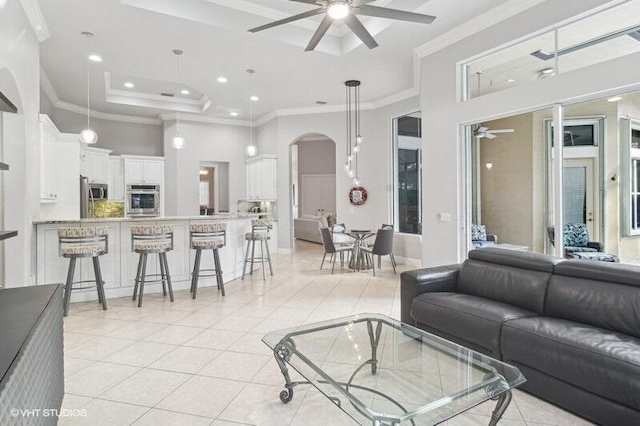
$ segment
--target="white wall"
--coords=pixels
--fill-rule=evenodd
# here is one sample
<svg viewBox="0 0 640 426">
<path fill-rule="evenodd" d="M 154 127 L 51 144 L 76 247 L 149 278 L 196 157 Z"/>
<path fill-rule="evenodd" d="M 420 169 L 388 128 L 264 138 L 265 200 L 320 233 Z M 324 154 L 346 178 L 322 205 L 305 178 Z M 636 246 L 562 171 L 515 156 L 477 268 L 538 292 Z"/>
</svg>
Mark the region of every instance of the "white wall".
<svg viewBox="0 0 640 426">
<path fill-rule="evenodd" d="M 235 212 L 237 208 L 237 201 L 246 198 L 246 180 L 245 149 L 250 137 L 249 128 L 245 127 L 217 124 L 209 124 L 180 121 L 180 132 L 186 141 L 186 147 L 181 150 L 176 150 L 171 147 L 171 139 L 175 134 L 175 121 L 168 121 L 164 126 L 165 186 L 165 215 L 199 215 L 199 170 L 201 162 L 229 162 L 229 210 Z"/>
<path fill-rule="evenodd" d="M 163 129 L 162 125 L 132 123 L 91 118 L 91 127 L 97 132 L 99 138 L 96 147 L 113 150 L 113 155 L 137 155 L 160 156 L 164 155 L 163 140 Z M 48 114 L 61 132 L 78 134 L 86 128 L 86 115 L 67 111 L 57 108 L 53 108 L 53 115 Z"/>
<path fill-rule="evenodd" d="M 380 108 L 362 112 L 362 134 L 364 142 L 360 156 L 360 179 L 364 187 L 368 190 L 369 198 L 365 205 L 357 207 L 349 205 L 348 194 L 353 182 L 343 171 L 343 165 L 346 160 L 345 112 L 282 116 L 270 121 L 261 127 L 257 133 L 259 154 L 274 154 L 278 156 L 278 216 L 279 248 L 290 249 L 292 246 L 290 145 L 304 135 L 315 134 L 323 135 L 336 142 L 336 182 L 337 204 L 336 209 L 338 220 L 354 228 L 360 227 L 376 229 L 383 223 L 390 223 L 392 204 L 391 148 L 392 144 L 392 118 L 419 110 L 419 101 L 418 96 Z M 363 85 L 363 92 L 367 88 Z"/>
<path fill-rule="evenodd" d="M 547 107 L 557 102 L 576 100 L 591 94 L 600 97 L 612 91 L 639 84 L 637 70 L 640 66 L 640 54 L 635 54 L 543 80 L 524 84 L 510 89 L 480 97 L 467 102 L 458 102 L 458 82 L 457 63 L 551 25 L 608 2 L 604 0 L 584 0 L 579 2 L 545 2 L 509 19 L 426 57 L 422 61 L 421 90 L 421 107 L 423 114 L 423 134 L 437 137 L 424 137 L 423 171 L 424 194 L 423 205 L 423 264 L 430 265 L 453 263 L 463 260 L 466 237 L 464 193 L 465 183 L 462 178 L 462 135 L 459 127 L 461 123 L 473 123 Z M 453 221 L 441 223 L 436 219 L 439 212 L 451 213 Z"/>
<path fill-rule="evenodd" d="M 1 2 L 0 15 L 0 71 L 5 75 L 11 75 L 9 81 L 5 78 L 0 79 L 0 90 L 8 96 L 19 108 L 22 119 L 23 132 L 17 130 L 15 134 L 25 134 L 22 140 L 14 139 L 2 141 L 3 161 L 10 164 L 11 169 L 3 175 L 4 187 L 2 205 L 4 212 L 4 229 L 17 229 L 19 233 L 18 237 L 4 241 L 5 267 L 4 283 L 8 288 L 29 285 L 32 273 L 35 269 L 35 235 L 33 231 L 32 221 L 37 219 L 39 210 L 39 126 L 38 115 L 40 110 L 39 63 L 39 43 L 23 10 L 19 0 L 8 0 Z"/>
</svg>

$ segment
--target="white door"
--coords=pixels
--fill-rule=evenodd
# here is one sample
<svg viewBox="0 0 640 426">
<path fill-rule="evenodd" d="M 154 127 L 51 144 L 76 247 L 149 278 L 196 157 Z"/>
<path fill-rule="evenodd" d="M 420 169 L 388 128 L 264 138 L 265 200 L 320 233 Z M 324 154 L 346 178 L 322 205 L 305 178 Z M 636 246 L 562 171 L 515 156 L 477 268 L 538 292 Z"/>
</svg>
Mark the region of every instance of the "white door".
<svg viewBox="0 0 640 426">
<path fill-rule="evenodd" d="M 143 170 L 143 160 L 131 160 L 127 159 L 125 162 L 125 177 L 126 183 L 132 183 L 134 184 L 143 182 L 144 175 Z"/>
<path fill-rule="evenodd" d="M 108 184 L 108 173 L 107 171 L 109 162 L 108 155 L 100 154 L 90 154 L 89 156 L 91 164 L 91 170 L 90 181 L 93 183 Z"/>
<path fill-rule="evenodd" d="M 319 210 L 323 210 L 327 213 L 331 213 L 335 214 L 336 210 L 336 179 L 335 175 L 302 175 L 301 200 L 302 208 L 301 213 L 304 215 L 314 215 Z"/>
<path fill-rule="evenodd" d="M 582 159 L 572 159 L 564 160 L 563 183 L 563 203 L 564 223 L 586 223 L 591 241 L 599 241 L 598 189 L 597 174 L 595 172 L 595 158 L 586 158 Z"/>
</svg>

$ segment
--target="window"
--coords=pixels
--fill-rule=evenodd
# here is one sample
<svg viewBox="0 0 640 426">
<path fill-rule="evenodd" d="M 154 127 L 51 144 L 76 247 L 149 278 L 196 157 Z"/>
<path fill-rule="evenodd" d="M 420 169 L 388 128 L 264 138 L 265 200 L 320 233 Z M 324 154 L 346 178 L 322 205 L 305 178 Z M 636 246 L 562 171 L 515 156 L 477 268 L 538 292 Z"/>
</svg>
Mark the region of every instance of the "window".
<svg viewBox="0 0 640 426">
<path fill-rule="evenodd" d="M 622 207 L 624 224 L 623 231 L 623 236 L 635 236 L 640 235 L 640 121 L 625 119 L 621 119 L 621 166 L 620 175 L 622 190 Z"/>
<path fill-rule="evenodd" d="M 422 150 L 421 127 L 421 114 L 418 112 L 393 119 L 394 139 L 393 147 L 394 187 L 394 223 L 398 232 L 412 234 L 421 234 L 422 210 Z"/>
</svg>

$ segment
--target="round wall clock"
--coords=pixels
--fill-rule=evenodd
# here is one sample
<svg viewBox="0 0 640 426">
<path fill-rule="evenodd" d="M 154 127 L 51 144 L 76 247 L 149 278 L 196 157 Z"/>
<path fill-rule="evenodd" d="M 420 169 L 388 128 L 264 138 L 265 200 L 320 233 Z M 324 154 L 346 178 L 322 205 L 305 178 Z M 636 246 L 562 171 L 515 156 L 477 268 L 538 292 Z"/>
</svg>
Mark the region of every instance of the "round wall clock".
<svg viewBox="0 0 640 426">
<path fill-rule="evenodd" d="M 351 189 L 349 193 L 349 200 L 352 205 L 359 206 L 365 204 L 367 200 L 368 196 L 367 190 L 363 187 L 357 186 Z"/>
</svg>

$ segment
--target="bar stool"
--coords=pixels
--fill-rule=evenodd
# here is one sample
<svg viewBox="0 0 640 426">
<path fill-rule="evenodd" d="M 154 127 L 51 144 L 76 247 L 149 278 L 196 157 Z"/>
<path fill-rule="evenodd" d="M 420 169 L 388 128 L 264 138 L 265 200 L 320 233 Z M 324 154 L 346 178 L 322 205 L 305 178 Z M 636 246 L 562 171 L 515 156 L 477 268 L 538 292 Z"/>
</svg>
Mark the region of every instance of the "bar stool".
<svg viewBox="0 0 640 426">
<path fill-rule="evenodd" d="M 219 255 L 219 249 L 226 245 L 226 233 L 227 223 L 214 222 L 216 223 L 200 223 L 190 225 L 190 236 L 191 248 L 196 250 L 196 255 L 192 274 L 191 291 L 194 300 L 197 296 L 198 282 L 200 277 L 216 277 L 218 289 L 222 291 L 222 296 L 225 296 L 222 267 L 221 266 Z M 214 264 L 214 268 L 208 269 L 200 269 L 200 265 L 202 250 L 209 250 L 210 248 L 213 252 Z M 201 272 L 208 272 L 209 274 L 202 275 Z"/>
<path fill-rule="evenodd" d="M 265 219 L 252 219 L 252 231 L 245 234 L 245 239 L 247 242 L 247 247 L 243 269 L 242 280 L 244 277 L 247 263 L 251 263 L 250 274 L 252 276 L 254 263 L 256 261 L 262 261 L 262 266 L 263 280 L 266 280 L 264 260 L 268 260 L 270 273 L 273 277 L 273 272 L 272 267 L 268 243 L 270 239 L 269 231 L 273 226 L 271 220 Z M 255 257 L 255 244 L 257 240 L 260 244 L 261 252 L 261 257 Z M 249 257 L 249 251 L 251 247 L 251 257 Z M 266 248 L 266 257 L 265 254 L 265 246 Z"/>
<path fill-rule="evenodd" d="M 59 244 L 59 255 L 65 258 L 69 258 L 70 262 L 64 292 L 64 316 L 68 315 L 71 294 L 74 284 L 82 284 L 92 282 L 95 280 L 73 281 L 77 259 L 92 257 L 99 304 L 102 304 L 103 310 L 107 310 L 107 304 L 104 289 L 104 282 L 102 278 L 99 261 L 99 257 L 108 253 L 108 236 L 106 227 L 87 227 L 85 228 L 73 227 L 58 228 Z M 91 287 L 77 287 L 76 290 L 85 289 Z"/>
<path fill-rule="evenodd" d="M 144 288 L 145 283 L 154 283 L 161 282 L 163 289 L 163 295 L 167 296 L 167 286 L 171 302 L 174 302 L 174 297 L 166 254 L 173 249 L 173 226 L 169 225 L 137 225 L 131 227 L 131 235 L 132 251 L 136 253 L 140 254 L 135 282 L 133 297 L 134 302 L 138 296 L 138 307 L 142 307 Z M 158 254 L 160 269 L 160 274 L 146 274 L 147 258 L 149 254 Z M 158 277 L 160 278 L 152 281 L 147 280 L 148 277 Z"/>
</svg>

